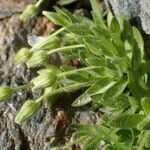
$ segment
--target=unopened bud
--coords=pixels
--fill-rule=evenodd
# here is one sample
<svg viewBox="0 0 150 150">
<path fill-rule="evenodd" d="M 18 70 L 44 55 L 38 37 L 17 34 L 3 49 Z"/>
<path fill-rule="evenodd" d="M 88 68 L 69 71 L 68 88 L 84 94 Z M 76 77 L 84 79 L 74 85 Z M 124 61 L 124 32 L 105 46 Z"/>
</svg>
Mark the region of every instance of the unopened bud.
<svg viewBox="0 0 150 150">
<path fill-rule="evenodd" d="M 52 65 L 48 65 L 46 69 L 44 69 L 37 71 L 38 74 L 41 75 L 39 74 L 52 73 L 57 73 L 55 74 L 60 73 L 60 70 L 56 67 Z"/>
<path fill-rule="evenodd" d="M 27 62 L 28 63 L 26 63 L 29 68 L 32 67 L 40 66 L 42 64 L 46 63 L 48 59 L 48 56 L 46 52 L 42 50 L 40 51 L 35 52 L 32 56 Z"/>
<path fill-rule="evenodd" d="M 14 90 L 9 87 L 0 87 L 0 102 L 4 101 L 8 101 L 11 97 L 14 91 Z"/>
<path fill-rule="evenodd" d="M 25 102 L 21 108 L 15 119 L 15 122 L 18 124 L 20 124 L 27 120 L 31 118 L 36 114 L 39 109 L 39 105 L 36 101 L 30 100 L 29 100 Z"/>
<path fill-rule="evenodd" d="M 30 82 L 32 82 L 34 86 L 33 89 L 43 88 L 53 85 L 55 83 L 57 76 L 55 74 L 51 73 L 45 73 L 43 74 L 42 74 L 35 78 Z"/>
<path fill-rule="evenodd" d="M 33 53 L 29 50 L 31 49 L 26 48 L 22 48 L 22 50 L 21 48 L 17 54 L 16 53 L 15 60 L 16 65 L 17 64 L 25 62 L 29 60 L 32 54 Z"/>
<path fill-rule="evenodd" d="M 46 43 L 43 45 L 42 44 L 41 42 L 42 47 L 41 45 L 41 49 L 48 50 L 49 50 L 60 47 L 60 42 L 61 44 L 60 37 L 59 39 L 56 35 L 55 37 L 48 39 Z"/>
<path fill-rule="evenodd" d="M 27 21 L 38 14 L 40 10 L 39 7 L 34 6 L 36 5 L 31 4 L 29 5 L 28 5 L 24 11 L 20 16 L 20 19 L 25 22 Z"/>
<path fill-rule="evenodd" d="M 49 96 L 44 99 L 44 101 L 46 105 L 46 107 L 51 107 L 55 102 L 58 96 L 56 95 L 51 95 L 53 96 Z M 53 86 L 45 88 L 44 94 L 46 95 L 46 94 L 50 93 L 55 90 L 57 89 L 57 85 L 53 85 Z"/>
</svg>

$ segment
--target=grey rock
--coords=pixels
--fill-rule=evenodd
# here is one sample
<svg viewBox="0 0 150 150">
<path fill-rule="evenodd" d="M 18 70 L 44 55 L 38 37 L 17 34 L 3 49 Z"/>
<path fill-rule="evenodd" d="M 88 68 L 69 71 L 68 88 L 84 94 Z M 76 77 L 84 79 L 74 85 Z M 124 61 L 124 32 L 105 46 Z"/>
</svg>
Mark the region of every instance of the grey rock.
<svg viewBox="0 0 150 150">
<path fill-rule="evenodd" d="M 108 0 L 108 2 L 110 5 L 115 15 L 118 16 L 120 14 L 125 15 L 127 19 L 132 20 L 133 25 L 137 26 L 143 33 L 150 34 L 150 4 L 149 0 Z"/>
<path fill-rule="evenodd" d="M 5 17 L 10 17 L 12 15 L 16 13 L 22 12 L 27 5 L 31 3 L 35 3 L 37 1 L 35 0 L 21 0 L 23 1 L 17 0 L 10 0 L 12 1 L 8 0 L 1 0 L 0 3 L 0 19 L 7 18 Z"/>
<path fill-rule="evenodd" d="M 150 34 L 150 1 L 148 0 L 140 0 L 140 5 L 141 11 L 140 16 L 143 30 L 148 34 Z"/>
<path fill-rule="evenodd" d="M 9 102 L 5 103 L 0 103 L 0 150 L 49 150 L 54 144 L 58 145 L 63 144 L 68 137 L 67 135 L 71 135 L 68 125 L 73 122 L 73 123 L 78 122 L 90 124 L 95 124 L 97 120 L 97 116 L 93 111 L 88 112 L 87 109 L 80 110 L 76 110 L 70 107 L 71 104 L 68 104 L 68 100 L 74 99 L 74 95 L 71 97 L 60 98 L 60 105 L 59 103 L 52 109 L 47 108 L 43 105 L 35 117 L 26 122 L 19 126 L 14 121 L 15 116 L 23 103 L 28 99 L 36 99 L 40 95 L 42 91 L 31 92 L 30 88 L 23 90 L 19 90 L 12 98 Z M 36 70 L 32 69 L 32 70 L 28 69 L 25 64 L 14 66 L 13 62 L 15 54 L 21 47 L 28 46 L 26 37 L 29 34 L 41 35 L 50 33 L 50 27 L 53 31 L 53 26 L 45 18 L 41 17 L 36 18 L 27 23 L 22 24 L 19 19 L 19 15 L 14 15 L 10 17 L 0 20 L 0 31 L 1 35 L 0 40 L 0 86 L 13 86 L 22 85 L 29 82 L 35 75 Z M 52 63 L 58 61 L 55 57 Z"/>
<path fill-rule="evenodd" d="M 38 114 L 34 118 L 20 126 L 14 123 L 14 119 L 17 112 L 20 108 L 23 103 L 28 99 L 33 99 L 37 97 L 41 94 L 41 91 L 37 91 L 32 93 L 30 89 L 24 89 L 26 90 L 21 90 L 14 94 L 12 98 L 9 102 L 5 103 L 0 103 L 0 150 L 29 150 L 27 149 L 35 150 L 42 149 L 46 150 L 50 148 L 54 140 L 55 132 L 58 122 L 57 117 L 53 117 L 51 111 L 46 109 L 44 106 L 41 106 L 41 110 L 39 110 Z M 34 19 L 30 22 L 22 24 L 19 19 L 19 15 L 14 15 L 9 18 L 4 19 L 0 21 L 0 29 L 1 35 L 0 41 L 1 45 L 0 50 L 0 86 L 14 86 L 21 85 L 27 83 L 32 79 L 35 74 L 35 70 L 33 68 L 32 70 L 28 69 L 25 64 L 15 66 L 13 62 L 15 54 L 21 47 L 28 46 L 26 37 L 28 33 L 33 33 L 33 28 L 38 32 L 36 25 L 39 26 L 38 19 Z M 46 28 L 44 26 L 43 30 L 44 32 Z M 43 22 L 41 17 L 40 19 L 42 23 Z"/>
</svg>

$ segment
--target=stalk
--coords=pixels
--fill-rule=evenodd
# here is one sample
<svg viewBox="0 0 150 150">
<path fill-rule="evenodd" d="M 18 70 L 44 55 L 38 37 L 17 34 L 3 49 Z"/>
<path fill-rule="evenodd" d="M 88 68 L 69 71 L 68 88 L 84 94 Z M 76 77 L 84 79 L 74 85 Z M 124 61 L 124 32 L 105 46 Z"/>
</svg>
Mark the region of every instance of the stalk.
<svg viewBox="0 0 150 150">
<path fill-rule="evenodd" d="M 16 91 L 27 88 L 28 87 L 33 86 L 33 84 L 31 83 L 29 83 L 24 85 L 13 87 L 14 91 Z"/>
<path fill-rule="evenodd" d="M 86 47 L 82 44 L 78 44 L 80 45 L 75 45 L 62 47 L 58 48 L 52 50 L 47 53 L 49 55 L 56 52 L 64 51 L 72 49 L 81 48 Z"/>
<path fill-rule="evenodd" d="M 87 87 L 91 84 L 85 83 L 77 83 L 66 87 L 62 87 L 51 92 L 43 95 L 40 97 L 38 97 L 40 98 L 35 101 L 39 103 L 40 102 L 45 98 L 49 96 L 56 95 L 54 94 L 59 94 L 65 92 L 70 92 L 80 89 L 84 87 Z"/>
<path fill-rule="evenodd" d="M 94 69 L 99 68 L 98 66 L 89 66 L 91 67 L 86 67 L 79 69 L 69 71 L 65 72 L 59 74 L 58 77 L 59 78 L 70 75 L 74 74 L 81 71 L 86 71 Z"/>
</svg>

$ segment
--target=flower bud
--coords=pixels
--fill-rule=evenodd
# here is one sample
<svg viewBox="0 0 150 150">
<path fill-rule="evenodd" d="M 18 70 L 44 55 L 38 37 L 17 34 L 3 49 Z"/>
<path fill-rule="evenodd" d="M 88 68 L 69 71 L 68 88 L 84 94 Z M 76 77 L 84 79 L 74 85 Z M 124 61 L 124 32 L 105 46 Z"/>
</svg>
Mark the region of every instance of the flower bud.
<svg viewBox="0 0 150 150">
<path fill-rule="evenodd" d="M 33 53 L 29 50 L 31 49 L 26 48 L 22 48 L 22 50 L 21 48 L 17 54 L 16 53 L 15 60 L 16 65 L 17 64 L 25 62 L 30 59 L 30 58 L 32 54 Z"/>
<path fill-rule="evenodd" d="M 20 16 L 20 19 L 25 22 L 27 21 L 38 14 L 40 10 L 39 7 L 34 6 L 36 5 L 31 4 L 29 5 L 28 5 L 24 11 Z"/>
<path fill-rule="evenodd" d="M 49 39 L 47 36 L 47 40 L 48 39 L 46 43 L 43 45 L 42 44 L 44 43 L 41 43 L 41 47 L 39 46 L 41 49 L 48 50 L 52 50 L 52 49 L 60 47 L 61 40 L 59 40 L 61 39 L 56 36 L 54 36 L 54 37 Z"/>
<path fill-rule="evenodd" d="M 40 66 L 40 65 L 45 63 L 46 61 L 47 63 L 48 57 L 48 56 L 46 52 L 42 50 L 40 51 L 36 51 L 32 56 L 27 62 L 28 63 L 26 63 L 29 68 L 32 67 Z"/>
<path fill-rule="evenodd" d="M 31 118 L 36 114 L 39 109 L 39 105 L 36 101 L 30 100 L 29 100 L 25 102 L 21 108 L 19 112 L 16 116 L 15 121 L 17 124 L 20 124 L 27 120 Z"/>
<path fill-rule="evenodd" d="M 56 73 L 54 74 L 60 73 L 60 70 L 56 67 L 52 65 L 48 64 L 47 68 L 45 69 L 43 69 L 36 72 L 40 75 L 41 74 L 50 73 L 54 73 L 52 74 Z"/>
<path fill-rule="evenodd" d="M 53 96 L 49 96 L 44 99 L 44 101 L 46 105 L 46 107 L 51 107 L 55 102 L 58 96 L 59 95 L 51 95 Z M 44 93 L 45 95 L 52 92 L 53 91 L 57 89 L 57 85 L 53 85 L 53 86 L 45 88 Z"/>
<path fill-rule="evenodd" d="M 32 80 L 31 83 L 33 83 L 34 86 L 33 89 L 43 88 L 53 85 L 55 83 L 57 76 L 55 74 L 51 73 L 43 73 L 45 74 L 41 74 L 37 77 Z"/>
<path fill-rule="evenodd" d="M 0 102 L 9 100 L 11 97 L 14 91 L 14 90 L 9 87 L 0 87 Z"/>
</svg>

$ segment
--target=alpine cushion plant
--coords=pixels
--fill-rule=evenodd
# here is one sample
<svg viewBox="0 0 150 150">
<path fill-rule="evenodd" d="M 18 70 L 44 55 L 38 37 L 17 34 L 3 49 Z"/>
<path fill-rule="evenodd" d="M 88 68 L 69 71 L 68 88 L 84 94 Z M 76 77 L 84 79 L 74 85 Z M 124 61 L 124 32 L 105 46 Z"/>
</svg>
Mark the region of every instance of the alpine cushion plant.
<svg viewBox="0 0 150 150">
<path fill-rule="evenodd" d="M 107 21 L 105 21 L 100 13 L 97 0 L 90 0 L 92 11 L 93 20 L 82 16 L 73 16 L 70 12 L 63 8 L 54 7 L 57 12 L 51 12 L 43 11 L 43 15 L 58 25 L 63 27 L 47 37 L 29 37 L 28 41 L 32 48 L 21 50 L 16 56 L 15 62 L 17 63 L 26 62 L 28 67 L 44 67 L 36 73 L 39 75 L 35 78 L 27 85 L 16 87 L 12 93 L 21 88 L 28 86 L 30 86 L 33 90 L 39 88 L 44 90 L 43 95 L 36 100 L 28 100 L 22 107 L 15 120 L 18 124 L 30 118 L 38 111 L 40 104 L 48 101 L 49 105 L 53 104 L 56 95 L 65 92 L 70 92 L 84 88 L 86 88 L 85 92 L 74 101 L 72 105 L 74 107 L 78 107 L 90 103 L 98 109 L 103 114 L 101 117 L 101 122 L 95 125 L 82 125 L 78 124 L 71 126 L 75 129 L 74 136 L 74 141 L 61 148 L 63 149 L 67 148 L 73 144 L 82 143 L 83 149 L 88 150 L 98 149 L 103 145 L 104 149 L 121 149 L 125 150 L 136 149 L 150 149 L 150 71 L 149 66 L 150 62 L 144 51 L 144 43 L 141 34 L 136 28 L 131 26 L 127 20 L 121 15 L 117 20 L 110 11 L 107 17 Z M 60 52 L 65 60 L 65 63 L 59 68 L 49 64 L 47 60 L 49 55 L 50 55 L 56 52 Z M 67 65 L 71 58 L 78 58 L 82 63 L 82 68 L 77 68 Z M 8 98 L 8 94 L 2 94 L 0 101 L 6 96 L 6 100 Z M 7 90 L 1 88 L 0 93 Z M 8 90 L 9 98 L 11 92 Z M 61 43 L 65 46 L 60 47 Z"/>
</svg>

